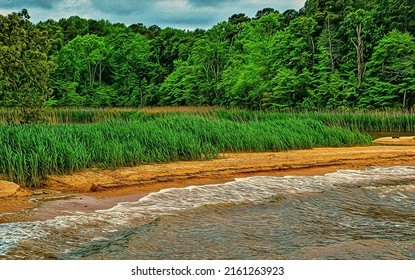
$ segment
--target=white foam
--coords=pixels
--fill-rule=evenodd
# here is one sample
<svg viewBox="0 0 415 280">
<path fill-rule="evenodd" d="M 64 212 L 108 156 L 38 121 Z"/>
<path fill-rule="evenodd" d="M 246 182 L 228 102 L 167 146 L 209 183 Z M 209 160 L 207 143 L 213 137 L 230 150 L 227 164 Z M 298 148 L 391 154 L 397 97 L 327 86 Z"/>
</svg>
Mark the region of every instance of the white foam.
<svg viewBox="0 0 415 280">
<path fill-rule="evenodd" d="M 146 223 L 161 215 L 172 214 L 188 209 L 215 204 L 261 202 L 269 199 L 279 194 L 283 194 L 311 192 L 319 192 L 340 186 L 357 186 L 370 187 L 378 182 L 389 180 L 395 181 L 404 180 L 415 180 L 415 167 L 376 167 L 361 171 L 349 170 L 344 170 L 322 176 L 297 176 L 275 177 L 262 176 L 239 179 L 229 183 L 198 186 L 190 186 L 186 188 L 178 188 L 164 189 L 156 193 L 151 193 L 135 202 L 123 202 L 110 209 L 97 211 L 89 214 L 85 213 L 73 212 L 68 216 L 60 216 L 47 221 L 23 223 L 0 224 L 0 255 L 6 254 L 9 249 L 16 246 L 23 241 L 33 242 L 37 239 L 41 238 L 45 240 L 52 231 L 73 231 L 75 236 L 82 241 L 89 241 L 93 238 L 97 239 L 104 238 L 108 235 L 135 225 Z"/>
</svg>

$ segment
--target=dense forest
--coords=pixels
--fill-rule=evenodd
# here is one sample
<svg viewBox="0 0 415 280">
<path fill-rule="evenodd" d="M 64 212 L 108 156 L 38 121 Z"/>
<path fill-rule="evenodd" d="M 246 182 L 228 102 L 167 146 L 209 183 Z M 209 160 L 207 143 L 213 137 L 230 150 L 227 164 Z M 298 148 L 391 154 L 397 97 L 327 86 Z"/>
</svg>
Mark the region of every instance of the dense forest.
<svg viewBox="0 0 415 280">
<path fill-rule="evenodd" d="M 0 107 L 19 107 L 28 112 L 32 109 L 49 106 L 124 107 L 206 105 L 252 109 L 275 110 L 297 109 L 302 110 L 334 109 L 340 110 L 389 108 L 411 110 L 415 104 L 415 5 L 413 0 L 307 0 L 303 9 L 280 12 L 269 7 L 259 11 L 253 19 L 243 14 L 236 14 L 206 30 L 199 29 L 188 31 L 169 28 L 162 29 L 156 25 L 148 27 L 138 23 L 128 26 L 103 20 L 90 20 L 75 16 L 57 21 L 50 20 L 33 24 L 27 10 L 0 16 Z"/>
</svg>

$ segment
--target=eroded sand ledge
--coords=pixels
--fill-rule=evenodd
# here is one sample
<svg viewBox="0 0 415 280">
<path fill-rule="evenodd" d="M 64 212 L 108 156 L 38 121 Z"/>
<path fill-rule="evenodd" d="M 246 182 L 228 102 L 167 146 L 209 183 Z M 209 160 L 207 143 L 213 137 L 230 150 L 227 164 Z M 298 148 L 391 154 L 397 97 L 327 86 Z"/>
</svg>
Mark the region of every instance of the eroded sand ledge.
<svg viewBox="0 0 415 280">
<path fill-rule="evenodd" d="M 375 143 L 394 145 L 388 146 L 351 147 L 343 148 L 317 148 L 309 150 L 298 150 L 282 152 L 246 153 L 234 153 L 222 154 L 219 159 L 209 161 L 187 162 L 175 162 L 160 164 L 152 164 L 114 170 L 101 170 L 93 169 L 70 175 L 53 175 L 45 183 L 45 189 L 32 191 L 15 185 L 8 182 L 0 181 L 0 213 L 16 212 L 26 208 L 32 208 L 45 203 L 50 203 L 52 207 L 57 205 L 64 210 L 91 211 L 108 208 L 120 201 L 133 200 L 150 192 L 158 191 L 164 188 L 181 187 L 227 182 L 237 178 L 262 175 L 276 176 L 295 175 L 321 175 L 341 169 L 364 169 L 371 166 L 391 166 L 396 165 L 415 166 L 415 137 L 403 137 L 399 139 L 378 139 Z M 14 220 L 13 215 L 2 215 L 0 219 L 0 223 Z M 75 194 L 77 202 L 70 199 L 61 200 Z"/>
</svg>

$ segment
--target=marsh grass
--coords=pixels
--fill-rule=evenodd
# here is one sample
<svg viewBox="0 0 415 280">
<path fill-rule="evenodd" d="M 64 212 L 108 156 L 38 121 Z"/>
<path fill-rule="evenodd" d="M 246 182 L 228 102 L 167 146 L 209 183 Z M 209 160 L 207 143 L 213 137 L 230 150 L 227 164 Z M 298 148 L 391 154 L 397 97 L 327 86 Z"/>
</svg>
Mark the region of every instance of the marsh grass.
<svg viewBox="0 0 415 280">
<path fill-rule="evenodd" d="M 256 122 L 286 120 L 295 120 L 312 119 L 320 121 L 324 124 L 331 127 L 339 127 L 368 132 L 415 132 L 415 114 L 411 112 L 393 111 L 343 112 L 338 112 L 334 111 L 330 112 L 275 112 L 253 111 L 233 109 L 229 110 L 219 108 L 207 107 L 198 108 L 192 107 L 168 107 L 166 108 L 149 108 L 139 109 L 125 108 L 121 109 L 69 108 L 61 108 L 44 110 L 45 118 L 49 124 L 67 124 L 71 123 L 88 124 L 102 122 L 111 122 L 119 120 L 130 121 L 145 121 L 162 117 L 187 115 L 192 116 L 198 116 L 210 119 L 223 119 L 241 123 L 246 122 Z M 19 123 L 19 114 L 17 110 L 9 109 L 0 109 L 0 123 Z"/>
<path fill-rule="evenodd" d="M 245 151 L 277 151 L 327 146 L 333 147 L 370 144 L 370 137 L 356 131 L 399 131 L 408 132 L 415 131 L 415 117 L 413 113 L 388 111 L 346 113 L 342 112 L 306 112 L 292 113 L 264 112 L 241 110 L 228 110 L 217 108 L 205 108 L 201 111 L 194 108 L 177 108 L 136 110 L 132 109 L 104 109 L 63 108 L 46 110 L 44 115 L 49 124 L 27 125 L 18 125 L 18 110 L 0 109 L 0 173 L 8 179 L 22 185 L 38 187 L 48 175 L 56 173 L 71 173 L 91 167 L 110 168 L 139 165 L 144 163 L 186 160 L 202 160 L 216 158 L 220 152 Z"/>
<path fill-rule="evenodd" d="M 8 179 L 24 186 L 39 187 L 48 175 L 59 173 L 69 174 L 89 167 L 112 168 L 155 162 L 167 162 L 185 160 L 203 160 L 216 158 L 220 152 L 241 151 L 279 151 L 293 149 L 306 149 L 314 147 L 330 146 L 334 147 L 369 144 L 371 140 L 369 136 L 343 128 L 326 126 L 320 121 L 309 118 L 298 119 L 269 117 L 261 114 L 256 115 L 247 112 L 242 115 L 235 114 L 227 117 L 222 116 L 226 111 L 203 112 L 202 114 L 192 112 L 180 113 L 148 113 L 133 111 L 121 111 L 115 116 L 106 116 L 99 122 L 86 124 L 78 123 L 43 124 L 36 125 L 0 124 L 0 173 Z M 97 118 L 102 112 L 87 113 L 76 111 L 73 115 Z"/>
<path fill-rule="evenodd" d="M 203 114 L 206 115 L 215 116 L 219 118 L 242 122 L 249 121 L 261 121 L 284 120 L 292 120 L 313 119 L 319 121 L 328 126 L 333 127 L 339 127 L 368 132 L 415 132 L 415 115 L 413 112 L 391 111 L 348 112 L 323 112 L 286 112 L 282 113 L 278 112 L 248 111 L 244 110 L 218 110 L 205 113 Z"/>
</svg>

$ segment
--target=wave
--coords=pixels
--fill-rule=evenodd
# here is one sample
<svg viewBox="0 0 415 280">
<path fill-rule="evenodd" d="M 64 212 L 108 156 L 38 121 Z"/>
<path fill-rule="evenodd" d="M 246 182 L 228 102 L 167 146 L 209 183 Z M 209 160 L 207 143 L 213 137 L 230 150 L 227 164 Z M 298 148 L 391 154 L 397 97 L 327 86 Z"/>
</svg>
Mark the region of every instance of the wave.
<svg viewBox="0 0 415 280">
<path fill-rule="evenodd" d="M 396 188 L 406 182 L 415 182 L 415 167 L 396 166 L 398 167 L 375 167 L 360 171 L 350 170 L 343 170 L 321 176 L 297 176 L 275 177 L 261 176 L 239 179 L 229 183 L 166 189 L 160 191 L 156 193 L 151 193 L 135 202 L 123 202 L 110 209 L 97 211 L 89 214 L 76 212 L 71 212 L 66 216 L 60 216 L 50 220 L 34 222 L 0 224 L 0 254 L 9 257 L 12 253 L 14 258 L 44 258 L 49 256 L 38 253 L 44 249 L 54 255 L 81 247 L 92 240 L 106 239 L 112 237 L 118 232 L 146 224 L 163 215 L 169 215 L 196 208 L 212 205 L 228 205 L 246 203 L 260 203 L 271 200 L 280 195 L 284 196 L 302 193 L 320 193 L 334 188 L 349 187 L 378 188 L 382 190 L 384 195 L 391 188 Z"/>
</svg>

